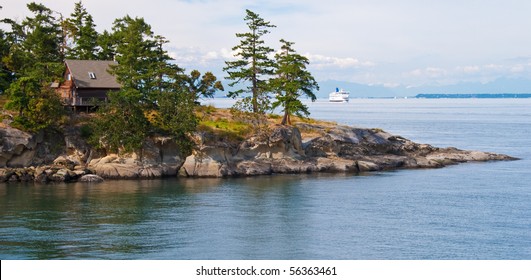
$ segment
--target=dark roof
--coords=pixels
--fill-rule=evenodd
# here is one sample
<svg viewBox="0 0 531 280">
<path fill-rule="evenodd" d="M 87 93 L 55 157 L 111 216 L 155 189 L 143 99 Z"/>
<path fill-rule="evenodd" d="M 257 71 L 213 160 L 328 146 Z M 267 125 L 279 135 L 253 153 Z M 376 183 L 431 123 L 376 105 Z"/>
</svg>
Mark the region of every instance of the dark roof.
<svg viewBox="0 0 531 280">
<path fill-rule="evenodd" d="M 118 89 L 121 87 L 114 76 L 109 73 L 108 71 L 111 65 L 117 65 L 117 63 L 113 61 L 85 60 L 64 60 L 70 72 L 73 82 L 77 88 L 107 88 Z M 89 73 L 93 73 L 92 79 Z"/>
</svg>

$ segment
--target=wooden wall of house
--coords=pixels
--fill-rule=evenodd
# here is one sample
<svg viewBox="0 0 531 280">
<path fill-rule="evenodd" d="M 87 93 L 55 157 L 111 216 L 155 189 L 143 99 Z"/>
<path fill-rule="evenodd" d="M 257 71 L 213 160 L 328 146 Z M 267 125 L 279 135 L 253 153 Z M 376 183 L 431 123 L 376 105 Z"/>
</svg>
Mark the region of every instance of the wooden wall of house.
<svg viewBox="0 0 531 280">
<path fill-rule="evenodd" d="M 60 84 L 60 86 L 55 90 L 60 94 L 61 98 L 66 99 L 72 98 L 72 92 L 73 84 L 71 80 L 67 80 Z"/>
<path fill-rule="evenodd" d="M 109 89 L 77 89 L 77 97 L 82 98 L 107 98 L 107 92 L 109 92 Z"/>
</svg>

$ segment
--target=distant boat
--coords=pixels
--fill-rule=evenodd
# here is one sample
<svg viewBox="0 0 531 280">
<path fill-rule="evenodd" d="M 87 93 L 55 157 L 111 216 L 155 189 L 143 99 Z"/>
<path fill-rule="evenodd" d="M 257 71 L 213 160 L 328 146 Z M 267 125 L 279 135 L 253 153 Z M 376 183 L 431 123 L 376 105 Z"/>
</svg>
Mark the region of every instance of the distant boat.
<svg viewBox="0 0 531 280">
<path fill-rule="evenodd" d="M 329 94 L 329 102 L 348 102 L 350 93 L 342 89 L 336 88 L 336 91 Z"/>
</svg>

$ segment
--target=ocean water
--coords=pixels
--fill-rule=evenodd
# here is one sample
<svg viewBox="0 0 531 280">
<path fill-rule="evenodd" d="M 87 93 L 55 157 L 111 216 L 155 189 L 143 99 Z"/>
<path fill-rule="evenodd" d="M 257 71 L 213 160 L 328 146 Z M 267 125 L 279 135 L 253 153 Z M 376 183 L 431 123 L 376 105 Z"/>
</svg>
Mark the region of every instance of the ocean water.
<svg viewBox="0 0 531 280">
<path fill-rule="evenodd" d="M 463 164 L 440 169 L 382 172 L 359 176 L 352 174 L 279 175 L 246 178 L 220 179 L 173 179 L 142 181 L 108 181 L 102 184 L 0 184 L 0 259 L 531 259 L 531 105 L 531 99 L 449 99 L 431 100 L 352 99 L 348 104 L 331 104 L 323 100 L 309 104 L 312 117 L 363 127 L 377 127 L 421 143 L 505 153 L 522 159 L 518 161 Z M 230 106 L 231 100 L 213 100 L 208 102 L 220 106 Z"/>
</svg>

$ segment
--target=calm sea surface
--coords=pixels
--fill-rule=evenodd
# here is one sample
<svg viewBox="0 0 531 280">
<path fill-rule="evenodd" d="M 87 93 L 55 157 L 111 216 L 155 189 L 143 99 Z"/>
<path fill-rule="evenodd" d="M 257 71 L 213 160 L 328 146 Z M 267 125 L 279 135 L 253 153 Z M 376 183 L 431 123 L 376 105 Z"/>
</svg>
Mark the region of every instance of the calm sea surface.
<svg viewBox="0 0 531 280">
<path fill-rule="evenodd" d="M 0 184 L 0 259 L 531 259 L 531 99 L 451 100 L 411 100 L 353 99 L 349 104 L 330 104 L 324 100 L 310 105 L 312 117 L 336 121 L 343 124 L 380 128 L 418 142 L 504 153 L 523 159 L 519 161 L 464 164 L 441 169 L 374 173 L 366 176 L 321 174 L 317 175 L 282 175 L 232 179 L 174 179 L 143 181 L 110 181 L 97 185 L 79 183 L 66 185 Z M 217 100 L 208 102 L 227 107 L 230 101 Z"/>
</svg>

